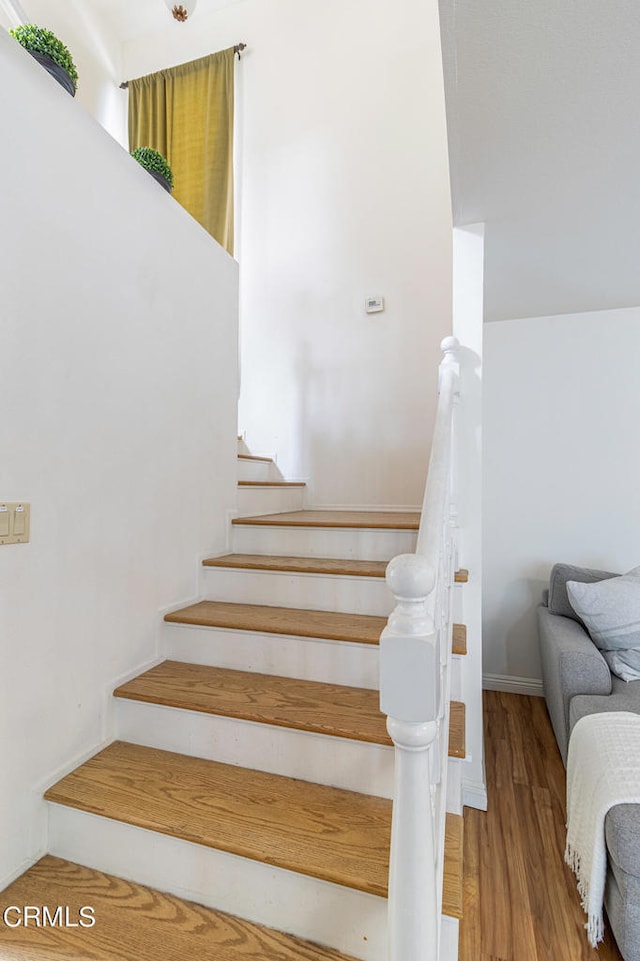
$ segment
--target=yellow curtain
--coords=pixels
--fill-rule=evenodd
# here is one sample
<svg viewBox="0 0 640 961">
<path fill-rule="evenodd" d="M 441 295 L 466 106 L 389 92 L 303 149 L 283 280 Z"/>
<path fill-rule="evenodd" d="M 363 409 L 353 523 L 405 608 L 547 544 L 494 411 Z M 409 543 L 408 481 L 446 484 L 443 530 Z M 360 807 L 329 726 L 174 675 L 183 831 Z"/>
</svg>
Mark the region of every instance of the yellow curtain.
<svg viewBox="0 0 640 961">
<path fill-rule="evenodd" d="M 129 133 L 130 151 L 144 145 L 157 149 L 167 158 L 174 175 L 174 196 L 192 215 L 229 253 L 233 255 L 233 123 L 234 101 L 234 47 L 218 53 L 129 82 Z"/>
</svg>

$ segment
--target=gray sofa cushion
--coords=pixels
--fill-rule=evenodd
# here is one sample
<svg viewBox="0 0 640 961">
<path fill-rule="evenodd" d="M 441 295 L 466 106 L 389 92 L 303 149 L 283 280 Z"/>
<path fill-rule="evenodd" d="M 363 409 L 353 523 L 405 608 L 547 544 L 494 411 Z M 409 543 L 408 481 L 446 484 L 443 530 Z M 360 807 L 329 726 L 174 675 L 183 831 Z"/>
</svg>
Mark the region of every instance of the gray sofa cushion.
<svg viewBox="0 0 640 961">
<path fill-rule="evenodd" d="M 569 710 L 569 729 L 571 732 L 579 719 L 590 714 L 608 712 L 629 711 L 640 714 L 640 681 L 628 683 L 614 677 L 612 681 L 612 686 L 610 695 L 578 694 L 571 699 Z"/>
<path fill-rule="evenodd" d="M 632 682 L 640 680 L 640 648 L 632 648 L 632 649 L 613 651 L 604 651 L 602 652 L 613 674 L 614 674 L 626 682 Z"/>
<path fill-rule="evenodd" d="M 574 696 L 586 693 L 593 695 L 607 695 L 611 692 L 612 680 L 610 671 L 604 659 L 582 627 L 574 620 L 552 614 L 547 608 L 542 606 L 537 609 L 544 692 L 550 717 L 560 752 L 565 763 L 568 745 L 571 701 Z"/>
<path fill-rule="evenodd" d="M 609 854 L 618 867 L 628 873 L 640 877 L 640 804 L 619 804 L 610 809 L 605 818 L 605 835 Z"/>
<path fill-rule="evenodd" d="M 575 611 L 569 599 L 566 586 L 568 581 L 590 584 L 619 576 L 615 573 L 559 563 L 553 566 L 550 577 L 548 605 L 550 613 L 573 619 L 583 624 L 583 622 Z"/>
<path fill-rule="evenodd" d="M 624 575 L 592 583 L 567 581 L 566 588 L 570 603 L 587 628 L 592 639 L 599 649 L 605 651 L 623 651 L 640 646 L 640 566 Z"/>
<path fill-rule="evenodd" d="M 605 893 L 605 907 L 619 950 L 625 961 L 640 961 L 640 883 L 637 876 L 624 871 L 609 857 Z"/>
</svg>

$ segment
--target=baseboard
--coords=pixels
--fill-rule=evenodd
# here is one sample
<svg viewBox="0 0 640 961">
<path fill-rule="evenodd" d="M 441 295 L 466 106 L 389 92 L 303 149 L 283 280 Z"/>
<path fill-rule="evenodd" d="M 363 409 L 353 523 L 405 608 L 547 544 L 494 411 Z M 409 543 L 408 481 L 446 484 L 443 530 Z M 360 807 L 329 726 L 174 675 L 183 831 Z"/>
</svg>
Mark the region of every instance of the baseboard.
<svg viewBox="0 0 640 961">
<path fill-rule="evenodd" d="M 25 859 L 20 867 L 13 871 L 1 877 L 0 878 L 0 892 L 4 891 L 15 881 L 24 874 L 45 855 L 46 852 L 42 851 L 36 855 L 33 859 Z"/>
<path fill-rule="evenodd" d="M 483 677 L 483 689 L 495 691 L 540 697 L 544 696 L 543 689 L 542 680 L 533 678 L 515 676 L 491 674 L 485 674 Z"/>
<path fill-rule="evenodd" d="M 196 594 L 189 598 L 186 598 L 163 607 L 158 610 L 158 625 L 161 627 L 164 622 L 165 615 L 170 614 L 199 602 L 202 598 L 200 594 Z"/>
<path fill-rule="evenodd" d="M 108 736 L 100 741 L 80 752 L 75 753 L 72 758 L 49 772 L 47 776 L 40 779 L 37 783 L 35 788 L 37 795 L 42 796 L 53 785 L 67 776 L 73 771 L 110 745 L 116 739 L 112 736 Z"/>
</svg>

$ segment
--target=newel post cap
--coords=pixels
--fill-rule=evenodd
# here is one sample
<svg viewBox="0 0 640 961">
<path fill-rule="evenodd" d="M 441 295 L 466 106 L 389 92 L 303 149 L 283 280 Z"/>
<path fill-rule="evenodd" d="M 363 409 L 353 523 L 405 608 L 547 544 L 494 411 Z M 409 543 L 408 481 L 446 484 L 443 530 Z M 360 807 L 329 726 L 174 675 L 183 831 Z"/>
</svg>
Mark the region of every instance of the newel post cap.
<svg viewBox="0 0 640 961">
<path fill-rule="evenodd" d="M 387 585 L 397 599 L 416 600 L 424 599 L 435 588 L 436 574 L 434 569 L 422 555 L 412 554 L 404 554 L 394 557 L 389 563 L 386 570 L 386 577 Z"/>
<path fill-rule="evenodd" d="M 461 347 L 459 340 L 453 336 L 449 336 L 444 338 L 441 342 L 440 346 L 443 353 L 448 354 L 452 354 L 456 352 Z"/>
</svg>

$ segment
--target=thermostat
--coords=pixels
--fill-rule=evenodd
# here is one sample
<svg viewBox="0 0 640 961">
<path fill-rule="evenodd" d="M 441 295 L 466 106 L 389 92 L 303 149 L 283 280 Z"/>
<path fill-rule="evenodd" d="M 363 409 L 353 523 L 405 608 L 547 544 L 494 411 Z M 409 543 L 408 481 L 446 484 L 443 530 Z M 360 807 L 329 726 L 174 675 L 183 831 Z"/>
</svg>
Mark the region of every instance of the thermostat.
<svg viewBox="0 0 640 961">
<path fill-rule="evenodd" d="M 384 298 L 379 295 L 373 295 L 366 298 L 365 303 L 366 312 L 369 313 L 380 312 L 384 310 Z"/>
</svg>

